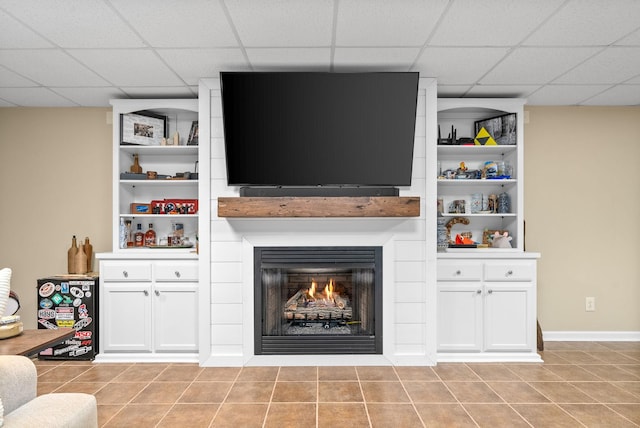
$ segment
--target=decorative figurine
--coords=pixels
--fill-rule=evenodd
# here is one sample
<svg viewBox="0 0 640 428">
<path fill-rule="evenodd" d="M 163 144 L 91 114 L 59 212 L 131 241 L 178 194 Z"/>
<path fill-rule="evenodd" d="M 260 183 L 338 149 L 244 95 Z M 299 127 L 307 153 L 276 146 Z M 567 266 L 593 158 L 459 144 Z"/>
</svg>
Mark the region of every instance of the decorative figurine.
<svg viewBox="0 0 640 428">
<path fill-rule="evenodd" d="M 508 236 L 508 232 L 504 232 L 502 236 L 500 233 L 496 231 L 493 237 L 491 246 L 494 248 L 512 248 L 510 241 L 512 240 L 512 236 Z"/>
</svg>

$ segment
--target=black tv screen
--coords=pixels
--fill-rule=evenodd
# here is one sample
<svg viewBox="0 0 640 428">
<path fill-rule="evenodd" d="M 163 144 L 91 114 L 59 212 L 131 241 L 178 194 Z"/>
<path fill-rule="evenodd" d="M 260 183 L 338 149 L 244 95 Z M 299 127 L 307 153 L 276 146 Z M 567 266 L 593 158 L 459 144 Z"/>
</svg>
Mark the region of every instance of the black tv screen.
<svg viewBox="0 0 640 428">
<path fill-rule="evenodd" d="M 221 72 L 221 81 L 224 131 L 228 185 L 236 186 L 409 186 L 411 182 L 418 82 L 418 73 L 332 73 L 310 72 Z"/>
</svg>

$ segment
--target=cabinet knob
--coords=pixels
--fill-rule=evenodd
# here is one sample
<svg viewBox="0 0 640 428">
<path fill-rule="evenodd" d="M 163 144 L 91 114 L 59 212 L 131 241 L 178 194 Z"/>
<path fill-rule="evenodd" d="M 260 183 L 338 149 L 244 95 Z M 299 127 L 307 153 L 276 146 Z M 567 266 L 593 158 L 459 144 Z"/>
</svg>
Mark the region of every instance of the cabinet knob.
<svg viewBox="0 0 640 428">
<path fill-rule="evenodd" d="M 150 293 L 146 290 L 143 291 L 143 292 L 145 296 L 148 296 L 149 294 Z"/>
<path fill-rule="evenodd" d="M 155 294 L 156 296 L 160 296 L 160 292 L 157 290 L 155 290 Z"/>
<path fill-rule="evenodd" d="M 492 294 L 493 292 L 492 288 L 491 290 L 490 288 L 488 291 L 488 294 Z"/>
<path fill-rule="evenodd" d="M 459 270 L 458 269 L 455 273 L 455 275 L 461 275 L 461 271 Z"/>
<path fill-rule="evenodd" d="M 126 270 L 122 272 L 124 278 L 128 278 L 128 273 Z"/>
<path fill-rule="evenodd" d="M 513 275 L 513 271 L 512 270 L 508 270 L 510 271 L 507 271 L 506 276 L 508 276 Z"/>
<path fill-rule="evenodd" d="M 481 288 L 480 290 L 479 288 L 476 292 L 477 294 L 481 294 L 482 292 Z"/>
<path fill-rule="evenodd" d="M 180 272 L 179 271 L 175 271 L 174 273 L 177 278 L 180 278 L 181 276 Z"/>
</svg>

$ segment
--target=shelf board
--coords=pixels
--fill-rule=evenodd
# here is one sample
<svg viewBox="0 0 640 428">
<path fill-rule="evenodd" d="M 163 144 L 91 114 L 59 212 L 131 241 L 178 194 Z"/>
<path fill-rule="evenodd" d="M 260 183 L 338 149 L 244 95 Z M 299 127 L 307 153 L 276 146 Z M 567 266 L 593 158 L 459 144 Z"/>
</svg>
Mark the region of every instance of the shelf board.
<svg viewBox="0 0 640 428">
<path fill-rule="evenodd" d="M 120 184 L 123 184 L 135 186 L 193 186 L 197 186 L 199 180 L 185 179 L 181 180 L 175 179 L 162 179 L 150 180 L 122 179 L 124 180 L 119 180 Z"/>
<path fill-rule="evenodd" d="M 438 185 L 453 186 L 462 186 L 466 185 L 479 186 L 486 185 L 491 186 L 495 185 L 512 184 L 517 183 L 517 179 L 438 179 L 437 181 Z"/>
<path fill-rule="evenodd" d="M 184 145 L 174 146 L 154 146 L 132 145 L 120 145 L 119 148 L 121 152 L 132 154 L 162 155 L 197 155 L 199 146 L 188 146 Z"/>
<path fill-rule="evenodd" d="M 514 217 L 518 214 L 514 213 L 471 213 L 463 214 L 465 213 L 460 214 L 454 213 L 443 213 L 442 216 L 445 217 L 496 217 L 494 218 L 501 217 Z"/>
<path fill-rule="evenodd" d="M 178 218 L 197 218 L 199 214 L 130 214 L 122 213 L 118 215 L 122 218 Z"/>
<path fill-rule="evenodd" d="M 515 152 L 517 149 L 517 145 L 507 145 L 485 146 L 473 146 L 451 145 L 438 145 L 437 150 L 439 155 L 467 155 L 476 154 L 491 155 Z"/>
<path fill-rule="evenodd" d="M 218 217 L 250 218 L 279 217 L 415 217 L 420 216 L 420 197 L 415 197 L 220 197 L 218 201 Z"/>
</svg>

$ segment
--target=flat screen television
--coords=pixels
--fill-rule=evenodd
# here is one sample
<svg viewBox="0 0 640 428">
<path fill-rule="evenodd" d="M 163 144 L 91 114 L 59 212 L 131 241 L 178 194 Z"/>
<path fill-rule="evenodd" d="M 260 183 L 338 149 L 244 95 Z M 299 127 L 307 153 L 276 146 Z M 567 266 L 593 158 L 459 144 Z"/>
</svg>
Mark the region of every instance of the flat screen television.
<svg viewBox="0 0 640 428">
<path fill-rule="evenodd" d="M 382 188 L 411 185 L 414 138 L 419 74 L 410 72 L 334 73 L 323 72 L 221 72 L 222 105 L 228 185 L 257 189 L 272 187 L 285 189 L 302 188 L 302 194 L 314 188 Z"/>
</svg>

